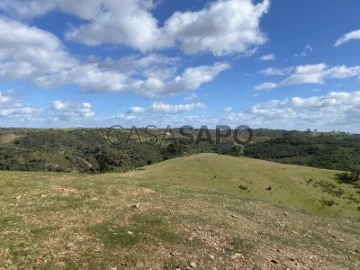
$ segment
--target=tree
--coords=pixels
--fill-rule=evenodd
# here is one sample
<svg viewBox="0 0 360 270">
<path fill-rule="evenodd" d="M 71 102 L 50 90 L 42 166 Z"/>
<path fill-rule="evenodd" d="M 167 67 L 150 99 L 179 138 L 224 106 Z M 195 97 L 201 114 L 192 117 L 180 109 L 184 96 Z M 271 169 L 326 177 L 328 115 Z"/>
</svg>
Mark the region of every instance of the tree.
<svg viewBox="0 0 360 270">
<path fill-rule="evenodd" d="M 236 156 L 239 156 L 244 154 L 244 145 L 236 143 L 235 141 L 231 149 L 233 154 Z"/>
<path fill-rule="evenodd" d="M 357 166 L 353 166 L 351 169 L 351 172 L 352 178 L 354 182 L 358 182 L 360 178 L 360 167 L 358 164 Z"/>
</svg>

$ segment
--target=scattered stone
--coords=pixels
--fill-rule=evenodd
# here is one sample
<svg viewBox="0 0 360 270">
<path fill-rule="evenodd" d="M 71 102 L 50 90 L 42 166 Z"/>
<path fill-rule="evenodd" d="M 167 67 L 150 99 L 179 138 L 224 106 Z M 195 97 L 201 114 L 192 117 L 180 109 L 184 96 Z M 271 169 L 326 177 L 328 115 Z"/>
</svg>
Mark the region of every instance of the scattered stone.
<svg viewBox="0 0 360 270">
<path fill-rule="evenodd" d="M 281 252 L 281 250 L 279 249 L 277 249 L 277 252 Z"/>
<path fill-rule="evenodd" d="M 213 260 L 215 260 L 215 256 L 214 256 L 211 254 L 209 254 L 209 257 Z"/>
<path fill-rule="evenodd" d="M 277 260 L 273 259 L 270 261 L 275 264 L 279 264 L 281 263 Z"/>
<path fill-rule="evenodd" d="M 267 191 L 271 191 L 272 189 L 271 185 L 270 187 L 266 188 Z"/>
<path fill-rule="evenodd" d="M 111 267 L 110 270 L 117 270 L 117 267 Z"/>
<path fill-rule="evenodd" d="M 340 242 L 345 242 L 345 240 L 343 239 L 339 239 Z"/>
<path fill-rule="evenodd" d="M 190 261 L 189 266 L 194 269 L 197 268 L 197 264 L 195 262 L 191 262 Z"/>
<path fill-rule="evenodd" d="M 135 234 L 131 231 L 126 232 L 130 235 L 131 235 Z"/>
<path fill-rule="evenodd" d="M 286 212 L 284 212 L 284 216 L 288 216 L 289 214 Z"/>
<path fill-rule="evenodd" d="M 16 200 L 19 200 L 23 197 L 20 196 L 16 196 Z"/>
<path fill-rule="evenodd" d="M 234 218 L 238 218 L 238 216 L 232 214 L 231 217 Z"/>
<path fill-rule="evenodd" d="M 291 258 L 288 259 L 293 262 L 295 261 L 295 259 Z"/>
<path fill-rule="evenodd" d="M 134 208 L 139 208 L 139 204 L 135 204 L 131 207 Z"/>
<path fill-rule="evenodd" d="M 67 246 L 68 249 L 72 250 L 74 248 L 74 244 L 72 243 L 68 243 Z"/>
<path fill-rule="evenodd" d="M 240 259 L 244 259 L 244 256 L 242 254 L 238 253 L 234 253 L 231 257 L 232 260 Z"/>
</svg>

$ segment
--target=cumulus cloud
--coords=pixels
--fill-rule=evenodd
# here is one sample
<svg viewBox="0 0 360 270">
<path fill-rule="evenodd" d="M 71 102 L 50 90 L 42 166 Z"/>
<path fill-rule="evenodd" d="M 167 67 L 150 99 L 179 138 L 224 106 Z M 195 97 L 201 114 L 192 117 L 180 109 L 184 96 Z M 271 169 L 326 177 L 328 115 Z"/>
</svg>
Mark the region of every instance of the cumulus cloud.
<svg viewBox="0 0 360 270">
<path fill-rule="evenodd" d="M 53 102 L 52 106 L 53 110 L 52 116 L 53 118 L 62 119 L 83 119 L 83 118 L 87 119 L 91 118 L 95 116 L 95 112 L 92 110 L 92 106 L 90 103 L 86 102 L 81 103 L 77 103 L 66 101 L 60 101 L 58 100 Z"/>
<path fill-rule="evenodd" d="M 273 120 L 286 122 L 288 126 L 292 122 L 301 125 L 306 125 L 304 124 L 319 126 L 323 125 L 335 128 L 334 124 L 341 125 L 346 125 L 355 121 L 360 117 L 360 92 L 332 92 L 323 96 L 317 96 L 306 98 L 295 97 L 290 99 L 280 100 L 275 100 L 268 102 L 255 105 L 248 112 L 252 118 L 259 118 L 265 121 Z"/>
<path fill-rule="evenodd" d="M 122 59 L 115 59 L 108 58 L 103 61 L 92 57 L 85 62 L 72 57 L 63 46 L 62 42 L 54 35 L 34 27 L 30 27 L 16 21 L 0 17 L 0 27 L 2 31 L 2 41 L 0 45 L 0 79 L 9 81 L 14 80 L 30 80 L 37 86 L 43 88 L 54 88 L 69 84 L 79 85 L 83 92 L 131 92 L 150 97 L 169 95 L 195 90 L 203 84 L 211 81 L 223 71 L 229 68 L 228 63 L 216 63 L 211 66 L 200 66 L 186 68 L 182 73 L 178 72 L 180 59 L 175 57 L 168 57 L 157 54 L 152 54 L 142 57 L 126 57 Z"/>
<path fill-rule="evenodd" d="M 18 80 L 32 78 L 42 74 L 56 72 L 72 67 L 77 62 L 64 49 L 61 42 L 57 37 L 52 34 L 34 27 L 30 27 L 15 21 L 0 16 L 1 41 L 0 46 L 0 78 L 6 80 Z"/>
<path fill-rule="evenodd" d="M 350 41 L 355 40 L 360 40 L 360 29 L 358 30 L 356 30 L 343 35 L 343 36 L 339 38 L 336 42 L 334 46 L 337 47 L 342 45 Z"/>
<path fill-rule="evenodd" d="M 1 123 L 10 125 L 15 121 L 25 121 L 33 118 L 34 117 L 39 115 L 42 111 L 42 110 L 30 105 L 23 104 L 19 102 L 16 96 L 16 91 L 11 89 L 12 90 L 2 91 L 0 93 L 0 113 Z"/>
<path fill-rule="evenodd" d="M 262 45 L 266 42 L 266 37 L 260 30 L 259 26 L 261 17 L 268 12 L 270 1 L 266 0 L 255 5 L 249 0 L 232 0 L 222 1 L 218 0 L 202 10 L 195 12 L 177 12 L 170 17 L 165 23 L 163 30 L 165 36 L 178 42 L 184 53 L 191 54 L 195 54 L 201 52 L 210 52 L 216 55 L 225 55 L 235 53 L 245 53 L 257 46 Z"/>
<path fill-rule="evenodd" d="M 275 54 L 266 54 L 268 55 L 264 55 L 259 58 L 261 61 L 274 61 L 276 58 Z"/>
<path fill-rule="evenodd" d="M 124 0 L 120 1 L 106 0 L 102 0 L 98 12 L 97 16 L 91 17 L 88 22 L 72 29 L 66 33 L 66 38 L 87 45 L 94 46 L 104 44 L 119 44 L 131 47 L 144 52 L 154 49 L 159 49 L 166 48 L 171 46 L 171 42 L 164 38 L 158 26 L 158 22 L 155 17 L 151 14 L 150 10 L 154 6 L 152 0 Z"/>
<path fill-rule="evenodd" d="M 0 9 L 19 18 L 29 18 L 41 16 L 51 11 L 57 10 L 77 17 L 85 21 L 79 26 L 74 26 L 66 32 L 66 39 L 91 46 L 106 44 L 124 45 L 139 50 L 144 53 L 153 50 L 179 47 L 185 54 L 210 53 L 217 55 L 224 55 L 236 53 L 245 54 L 266 42 L 266 38 L 260 29 L 260 18 L 269 11 L 270 0 L 264 0 L 256 5 L 250 0 L 218 0 L 198 11 L 176 12 L 165 21 L 163 26 L 159 26 L 158 20 L 153 16 L 152 11 L 156 5 L 153 0 L 124 0 L 120 1 L 108 0 L 81 0 L 77 1 L 67 0 L 30 0 L 26 1 L 20 0 L 3 0 L 0 4 Z"/>
<path fill-rule="evenodd" d="M 326 79 L 345 79 L 355 77 L 360 75 L 360 66 L 346 67 L 348 66 L 339 66 L 329 67 L 323 63 L 318 64 L 310 65 L 303 65 L 296 67 L 293 73 L 288 77 L 281 81 L 277 83 L 273 82 L 266 82 L 255 86 L 255 90 L 267 90 L 286 86 L 304 84 L 323 84 Z"/>
</svg>

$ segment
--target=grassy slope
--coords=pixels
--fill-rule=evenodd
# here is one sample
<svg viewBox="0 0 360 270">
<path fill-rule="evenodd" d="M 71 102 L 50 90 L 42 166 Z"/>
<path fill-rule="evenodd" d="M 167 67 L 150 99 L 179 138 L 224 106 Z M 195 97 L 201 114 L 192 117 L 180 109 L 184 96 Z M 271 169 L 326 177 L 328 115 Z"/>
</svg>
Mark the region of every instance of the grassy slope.
<svg viewBox="0 0 360 270">
<path fill-rule="evenodd" d="M 332 171 L 272 163 L 264 161 L 209 154 L 192 156 L 174 159 L 124 174 L 93 175 L 2 172 L 0 178 L 0 269 L 20 269 L 24 268 L 57 269 L 186 269 L 190 261 L 196 262 L 199 269 L 286 269 L 360 269 L 359 241 L 360 237 L 359 210 L 360 194 L 350 186 L 337 184 L 334 178 L 336 172 Z M 345 193 L 339 197 L 330 194 L 324 183 L 333 183 Z M 333 206 L 323 206 L 322 198 L 335 201 Z M 266 190 L 271 185 L 271 191 Z"/>
</svg>

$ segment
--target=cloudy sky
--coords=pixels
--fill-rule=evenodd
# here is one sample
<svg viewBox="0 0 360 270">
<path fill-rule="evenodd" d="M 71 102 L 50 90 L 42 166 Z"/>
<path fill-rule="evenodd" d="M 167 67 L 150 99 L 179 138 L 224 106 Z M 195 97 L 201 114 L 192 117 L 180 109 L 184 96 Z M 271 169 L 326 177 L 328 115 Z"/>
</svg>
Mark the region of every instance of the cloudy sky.
<svg viewBox="0 0 360 270">
<path fill-rule="evenodd" d="M 0 127 L 104 127 L 113 125 L 132 126 L 156 125 L 160 127 L 188 125 L 194 126 L 223 124 L 232 126 L 245 125 L 255 128 L 262 127 L 266 128 L 336 130 L 360 133 L 360 0 L 318 0 L 181 0 L 0 0 Z"/>
</svg>

